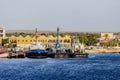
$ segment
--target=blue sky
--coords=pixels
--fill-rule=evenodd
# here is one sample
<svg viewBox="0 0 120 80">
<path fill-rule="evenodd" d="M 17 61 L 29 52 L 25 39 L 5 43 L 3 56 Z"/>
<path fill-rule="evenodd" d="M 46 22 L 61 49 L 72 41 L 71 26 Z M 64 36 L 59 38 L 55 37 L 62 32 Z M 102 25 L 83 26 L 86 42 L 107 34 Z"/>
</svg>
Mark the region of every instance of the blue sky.
<svg viewBox="0 0 120 80">
<path fill-rule="evenodd" d="M 13 30 L 20 29 L 27 29 L 31 30 L 36 28 L 36 27 L 40 30 L 56 30 L 56 27 L 59 26 L 62 31 L 85 31 L 92 32 L 90 31 L 99 32 L 103 31 L 108 32 L 119 32 L 120 30 L 120 0 L 0 0 L 0 26 L 3 26 L 7 28 L 8 29 L 15 29 Z"/>
</svg>

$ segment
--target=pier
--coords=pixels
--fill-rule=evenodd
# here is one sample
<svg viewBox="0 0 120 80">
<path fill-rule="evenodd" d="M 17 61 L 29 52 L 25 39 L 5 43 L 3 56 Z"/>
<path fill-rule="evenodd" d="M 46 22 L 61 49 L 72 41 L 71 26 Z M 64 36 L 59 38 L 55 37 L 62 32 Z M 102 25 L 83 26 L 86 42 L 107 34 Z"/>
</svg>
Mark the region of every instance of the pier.
<svg viewBox="0 0 120 80">
<path fill-rule="evenodd" d="M 16 53 L 10 52 L 8 58 L 25 58 L 26 56 L 27 55 L 23 52 L 18 52 Z"/>
</svg>

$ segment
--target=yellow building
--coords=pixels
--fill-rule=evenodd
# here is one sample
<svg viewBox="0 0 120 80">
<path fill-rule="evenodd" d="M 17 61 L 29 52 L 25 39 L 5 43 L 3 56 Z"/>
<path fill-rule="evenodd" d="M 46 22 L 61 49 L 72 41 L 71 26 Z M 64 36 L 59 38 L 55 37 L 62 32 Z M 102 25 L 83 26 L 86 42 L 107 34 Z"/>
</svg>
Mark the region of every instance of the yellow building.
<svg viewBox="0 0 120 80">
<path fill-rule="evenodd" d="M 101 38 L 105 37 L 103 38 L 109 38 L 113 37 L 113 33 L 101 33 Z"/>
<path fill-rule="evenodd" d="M 55 45 L 56 39 L 58 37 L 53 37 L 52 35 L 46 36 L 43 35 L 39 36 L 36 38 L 36 36 L 30 36 L 28 35 L 24 37 L 20 35 L 21 36 L 15 37 L 17 36 L 13 36 L 9 37 L 9 44 L 13 44 L 17 46 L 28 48 L 31 43 L 32 45 L 32 43 L 37 41 L 40 42 L 44 43 L 46 45 L 46 49 L 48 47 L 53 47 L 54 43 Z M 71 40 L 70 36 L 67 35 L 64 37 L 59 36 L 59 39 L 63 47 L 65 47 L 70 48 L 71 46 Z"/>
<path fill-rule="evenodd" d="M 0 47 L 2 44 L 2 38 L 0 38 Z"/>
</svg>

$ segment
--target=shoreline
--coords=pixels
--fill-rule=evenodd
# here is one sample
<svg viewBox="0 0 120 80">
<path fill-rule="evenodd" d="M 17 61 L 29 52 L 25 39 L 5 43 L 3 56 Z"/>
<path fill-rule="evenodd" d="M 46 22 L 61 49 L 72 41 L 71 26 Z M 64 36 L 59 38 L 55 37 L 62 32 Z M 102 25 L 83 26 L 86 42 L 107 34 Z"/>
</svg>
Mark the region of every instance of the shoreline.
<svg viewBox="0 0 120 80">
<path fill-rule="evenodd" d="M 120 53 L 120 48 L 95 48 L 97 49 L 85 50 L 85 53 L 92 54 L 105 53 L 105 54 L 110 53 Z"/>
</svg>

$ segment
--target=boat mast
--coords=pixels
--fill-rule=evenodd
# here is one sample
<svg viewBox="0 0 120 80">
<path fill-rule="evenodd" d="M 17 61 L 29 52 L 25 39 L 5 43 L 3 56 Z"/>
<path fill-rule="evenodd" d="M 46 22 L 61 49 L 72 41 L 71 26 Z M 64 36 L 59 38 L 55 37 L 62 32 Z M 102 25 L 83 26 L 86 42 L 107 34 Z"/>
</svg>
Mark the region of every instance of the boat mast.
<svg viewBox="0 0 120 80">
<path fill-rule="evenodd" d="M 59 27 L 57 27 L 57 42 L 59 45 Z"/>
<path fill-rule="evenodd" d="M 78 33 L 76 31 L 76 36 L 75 43 L 79 44 Z"/>
<path fill-rule="evenodd" d="M 39 35 L 37 29 L 37 27 L 35 31 L 35 37 L 37 43 L 38 41 L 38 39 Z"/>
<path fill-rule="evenodd" d="M 78 39 L 78 33 L 76 31 L 76 42 Z"/>
<path fill-rule="evenodd" d="M 56 46 L 56 50 L 60 49 L 59 48 L 59 27 L 57 27 L 57 35 Z"/>
<path fill-rule="evenodd" d="M 75 36 L 76 34 L 73 45 L 73 50 L 76 51 L 79 47 L 80 45 L 79 44 L 78 33 L 76 31 Z"/>
<path fill-rule="evenodd" d="M 57 27 L 57 32 L 56 36 L 57 36 L 56 42 L 54 47 L 55 47 L 56 50 L 60 50 L 61 48 L 61 47 L 59 39 L 59 27 Z"/>
</svg>

